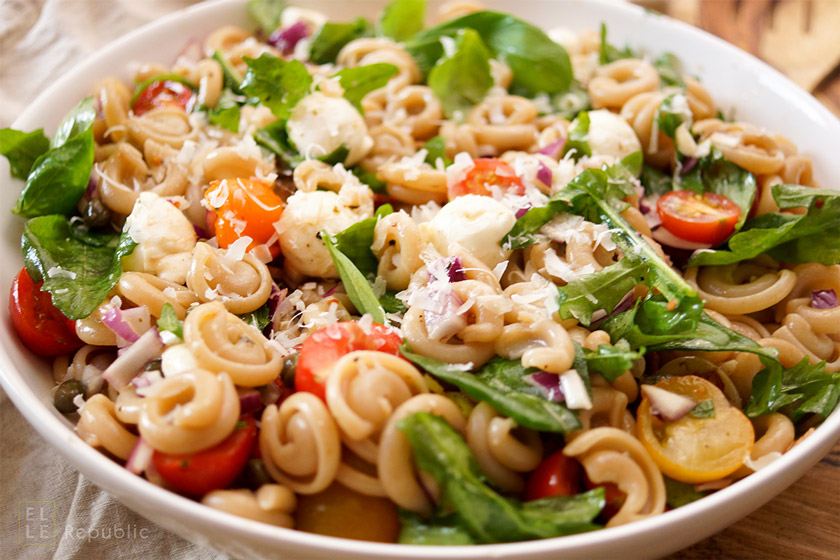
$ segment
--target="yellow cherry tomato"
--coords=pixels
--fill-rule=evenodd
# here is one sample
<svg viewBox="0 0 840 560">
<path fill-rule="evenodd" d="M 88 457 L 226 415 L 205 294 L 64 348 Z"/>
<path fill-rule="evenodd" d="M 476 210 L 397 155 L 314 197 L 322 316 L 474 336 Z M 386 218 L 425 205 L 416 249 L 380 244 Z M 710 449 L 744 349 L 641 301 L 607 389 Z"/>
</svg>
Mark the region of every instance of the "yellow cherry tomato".
<svg viewBox="0 0 840 560">
<path fill-rule="evenodd" d="M 637 435 L 663 473 L 676 480 L 688 483 L 700 483 L 719 479 L 736 471 L 751 451 L 755 438 L 753 426 L 747 417 L 737 408 L 732 406 L 721 391 L 713 384 L 700 377 L 689 375 L 664 379 L 656 383 L 656 387 L 690 398 L 696 403 L 711 400 L 714 407 L 714 417 L 698 418 L 688 414 L 675 421 L 669 421 L 653 415 L 651 402 L 645 396 L 638 408 L 637 419 Z"/>
</svg>

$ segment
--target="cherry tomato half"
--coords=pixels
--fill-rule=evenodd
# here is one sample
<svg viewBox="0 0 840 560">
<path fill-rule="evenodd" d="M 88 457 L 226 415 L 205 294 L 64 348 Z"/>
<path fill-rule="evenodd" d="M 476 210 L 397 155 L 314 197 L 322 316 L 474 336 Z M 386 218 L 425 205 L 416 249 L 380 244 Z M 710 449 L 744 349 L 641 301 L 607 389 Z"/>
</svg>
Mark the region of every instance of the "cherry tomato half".
<svg viewBox="0 0 840 560">
<path fill-rule="evenodd" d="M 41 291 L 42 282 L 37 284 L 33 282 L 26 269 L 22 268 L 12 283 L 9 302 L 10 315 L 14 327 L 25 346 L 34 353 L 43 356 L 52 356 L 68 353 L 84 345 L 75 334 L 75 322 L 67 318 L 53 305 L 50 292 Z"/>
<path fill-rule="evenodd" d="M 325 401 L 325 382 L 333 364 L 341 357 L 353 351 L 366 350 L 380 351 L 399 356 L 399 346 L 402 342 L 399 335 L 382 325 L 374 324 L 366 331 L 355 321 L 334 323 L 315 332 L 302 343 L 295 375 L 295 390 L 311 392 Z"/>
<path fill-rule="evenodd" d="M 148 84 L 139 94 L 132 105 L 132 109 L 135 115 L 139 116 L 155 108 L 164 107 L 179 107 L 185 111 L 190 112 L 195 102 L 195 94 L 189 86 L 174 80 L 157 80 Z"/>
<path fill-rule="evenodd" d="M 466 174 L 464 179 L 448 189 L 448 196 L 450 200 L 462 195 L 473 194 L 493 197 L 494 190 L 499 189 L 504 192 L 510 192 L 517 195 L 523 195 L 525 191 L 524 185 L 511 166 L 496 158 L 478 158 L 473 161 L 473 166 Z"/>
<path fill-rule="evenodd" d="M 754 431 L 751 421 L 737 408 L 732 406 L 722 392 L 712 383 L 694 375 L 688 375 L 663 379 L 656 383 L 656 387 L 691 398 L 697 404 L 711 399 L 715 416 L 698 418 L 688 414 L 675 421 L 667 421 L 654 416 L 649 398 L 643 397 L 637 413 L 637 436 L 663 473 L 676 480 L 688 483 L 699 483 L 720 479 L 736 471 L 751 452 L 754 442 Z"/>
<path fill-rule="evenodd" d="M 675 236 L 688 241 L 718 245 L 731 235 L 740 215 L 740 208 L 725 196 L 709 192 L 699 194 L 689 190 L 670 191 L 659 198 L 657 204 L 657 210 L 664 227 Z"/>
<path fill-rule="evenodd" d="M 193 496 L 200 496 L 214 490 L 228 487 L 240 473 L 251 456 L 257 437 L 256 422 L 249 415 L 240 421 L 231 435 L 225 440 L 213 447 L 193 454 L 169 454 L 155 451 L 152 458 L 155 467 L 165 482 L 177 491 Z"/>
<path fill-rule="evenodd" d="M 546 457 L 542 461 L 531 474 L 526 483 L 524 493 L 524 500 L 529 501 L 557 495 L 569 496 L 581 493 L 581 484 L 583 480 L 583 470 L 580 464 L 576 459 L 567 456 L 560 450 Z"/>
<path fill-rule="evenodd" d="M 277 234 L 273 224 L 280 219 L 284 206 L 282 199 L 275 193 L 269 183 L 255 179 L 236 178 L 212 181 L 205 195 L 205 201 L 216 211 L 213 226 L 219 247 L 226 248 L 241 237 L 249 236 L 253 241 L 249 244 L 248 251 L 257 245 L 266 243 Z M 273 243 L 271 247 L 273 257 L 279 255 L 279 245 Z"/>
</svg>

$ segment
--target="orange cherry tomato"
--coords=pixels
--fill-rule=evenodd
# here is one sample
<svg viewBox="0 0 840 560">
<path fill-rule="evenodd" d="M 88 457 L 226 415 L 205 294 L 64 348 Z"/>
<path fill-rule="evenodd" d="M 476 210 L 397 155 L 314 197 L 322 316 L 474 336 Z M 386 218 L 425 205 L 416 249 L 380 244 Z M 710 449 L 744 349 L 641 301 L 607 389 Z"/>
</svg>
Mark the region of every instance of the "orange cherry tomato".
<svg viewBox="0 0 840 560">
<path fill-rule="evenodd" d="M 449 201 L 462 195 L 473 194 L 493 197 L 494 191 L 511 192 L 517 195 L 523 195 L 525 191 L 524 185 L 511 166 L 496 158 L 478 158 L 473 161 L 473 166 L 466 174 L 465 178 L 448 189 Z"/>
<path fill-rule="evenodd" d="M 189 86 L 174 80 L 158 80 L 150 83 L 139 94 L 132 105 L 132 109 L 135 115 L 139 116 L 155 108 L 164 107 L 179 107 L 187 112 L 191 111 L 195 103 L 195 94 Z"/>
<path fill-rule="evenodd" d="M 694 375 L 687 375 L 663 379 L 656 383 L 656 387 L 691 398 L 695 403 L 711 400 L 714 408 L 714 417 L 698 418 L 687 414 L 678 420 L 670 421 L 654 416 L 649 398 L 643 397 L 637 413 L 637 436 L 663 473 L 676 480 L 688 483 L 700 483 L 719 479 L 736 471 L 751 452 L 755 439 L 752 423 L 738 408 L 732 406 L 722 392 L 712 383 Z"/>
<path fill-rule="evenodd" d="M 67 318 L 53 305 L 51 294 L 41 290 L 42 282 L 34 284 L 26 269 L 22 268 L 11 284 L 9 303 L 10 318 L 15 329 L 25 346 L 34 353 L 43 356 L 52 356 L 68 353 L 81 347 L 84 343 L 76 336 L 75 322 Z"/>
<path fill-rule="evenodd" d="M 740 214 L 740 208 L 725 196 L 709 192 L 699 194 L 689 190 L 670 191 L 659 198 L 657 204 L 657 210 L 663 226 L 675 236 L 688 241 L 718 245 L 728 238 L 733 232 Z"/>
<path fill-rule="evenodd" d="M 567 456 L 560 450 L 544 458 L 534 471 L 530 475 L 526 483 L 523 497 L 524 501 L 529 501 L 557 495 L 570 496 L 580 493 L 583 479 L 583 470 L 580 464 L 576 459 Z"/>
<path fill-rule="evenodd" d="M 331 486 L 322 492 L 312 495 L 299 495 L 295 512 L 295 529 L 307 532 L 344 538 L 378 542 L 396 542 L 399 534 L 400 524 L 396 505 L 387 498 L 364 495 L 349 489 L 335 481 Z"/>
<path fill-rule="evenodd" d="M 325 382 L 333 364 L 344 355 L 354 351 L 365 350 L 380 351 L 400 356 L 399 347 L 402 342 L 400 336 L 383 325 L 373 324 L 367 333 L 356 321 L 350 321 L 332 324 L 315 332 L 305 340 L 301 346 L 295 374 L 295 390 L 311 392 L 325 401 Z"/>
<path fill-rule="evenodd" d="M 226 248 L 241 237 L 249 236 L 252 240 L 247 250 L 266 243 L 277 234 L 274 225 L 282 214 L 284 205 L 282 200 L 273 190 L 271 184 L 257 179 L 236 178 L 211 181 L 205 195 L 205 200 L 216 213 L 213 223 L 215 234 L 219 247 Z M 276 242 L 271 244 L 272 256 L 279 254 L 279 246 Z"/>
</svg>

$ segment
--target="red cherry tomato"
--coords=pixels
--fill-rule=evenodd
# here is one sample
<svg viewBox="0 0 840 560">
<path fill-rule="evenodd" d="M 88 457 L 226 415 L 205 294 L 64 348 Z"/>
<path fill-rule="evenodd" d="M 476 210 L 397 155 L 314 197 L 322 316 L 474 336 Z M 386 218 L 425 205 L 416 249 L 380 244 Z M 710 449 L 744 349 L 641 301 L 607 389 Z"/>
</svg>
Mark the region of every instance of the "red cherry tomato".
<svg viewBox="0 0 840 560">
<path fill-rule="evenodd" d="M 295 390 L 311 392 L 325 401 L 325 382 L 331 367 L 339 358 L 353 351 L 365 350 L 380 351 L 399 356 L 399 346 L 402 341 L 398 335 L 383 325 L 373 324 L 367 334 L 356 321 L 335 323 L 317 331 L 304 341 L 301 347 L 297 367 L 295 371 Z"/>
<path fill-rule="evenodd" d="M 664 227 L 675 236 L 688 241 L 718 245 L 731 235 L 740 214 L 740 208 L 725 196 L 709 192 L 699 194 L 689 190 L 670 191 L 659 198 L 657 204 L 657 210 Z"/>
<path fill-rule="evenodd" d="M 600 515 L 604 521 L 607 521 L 617 514 L 623 505 L 626 499 L 626 494 L 618 488 L 616 484 L 611 482 L 596 484 L 590 481 L 588 477 L 585 477 L 585 484 L 587 489 L 591 490 L 595 488 L 602 487 L 605 493 L 605 504 L 601 511 Z"/>
<path fill-rule="evenodd" d="M 84 344 L 75 334 L 75 322 L 67 318 L 53 305 L 50 293 L 41 290 L 42 283 L 35 284 L 24 267 L 14 279 L 10 291 L 9 308 L 11 319 L 16 331 L 26 347 L 34 353 L 43 356 L 53 356 L 71 352 Z"/>
<path fill-rule="evenodd" d="M 254 419 L 250 415 L 239 422 L 233 433 L 226 439 L 214 447 L 192 454 L 169 454 L 155 451 L 152 458 L 153 464 L 164 481 L 177 491 L 193 496 L 200 496 L 214 490 L 228 487 L 240 473 L 251 456 L 256 441 L 257 431 Z"/>
<path fill-rule="evenodd" d="M 494 190 L 499 189 L 504 192 L 511 192 L 517 195 L 523 195 L 525 191 L 524 185 L 511 166 L 496 158 L 480 158 L 473 161 L 473 166 L 466 174 L 464 179 L 448 189 L 448 196 L 450 200 L 462 195 L 473 194 L 493 197 Z"/>
<path fill-rule="evenodd" d="M 133 113 L 138 116 L 155 108 L 164 107 L 179 107 L 187 112 L 191 111 L 195 101 L 195 94 L 189 86 L 174 80 L 156 80 L 147 85 L 136 98 L 132 106 Z"/>
<path fill-rule="evenodd" d="M 583 470 L 579 462 L 575 459 L 564 455 L 562 450 L 554 453 L 543 459 L 536 469 L 532 472 L 525 485 L 524 500 L 529 501 L 547 497 L 559 495 L 570 496 L 580 493 L 583 480 Z"/>
</svg>

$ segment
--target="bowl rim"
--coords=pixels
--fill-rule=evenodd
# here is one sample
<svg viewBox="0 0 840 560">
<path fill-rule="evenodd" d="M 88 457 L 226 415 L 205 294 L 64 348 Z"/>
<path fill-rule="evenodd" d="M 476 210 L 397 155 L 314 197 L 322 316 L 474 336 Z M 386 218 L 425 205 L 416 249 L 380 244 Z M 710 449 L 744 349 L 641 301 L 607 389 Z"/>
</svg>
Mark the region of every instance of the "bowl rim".
<svg viewBox="0 0 840 560">
<path fill-rule="evenodd" d="M 159 506 L 171 509 L 208 527 L 229 530 L 268 542 L 279 542 L 321 552 L 408 558 L 425 558 L 432 555 L 456 558 L 484 558 L 488 556 L 528 555 L 543 552 L 585 551 L 589 546 L 623 540 L 658 531 L 705 511 L 714 510 L 777 479 L 789 479 L 785 487 L 799 477 L 783 477 L 789 466 L 803 461 L 813 465 L 840 436 L 840 406 L 805 440 L 765 468 L 698 501 L 644 520 L 594 532 L 540 540 L 511 543 L 487 544 L 476 547 L 401 545 L 365 542 L 306 533 L 255 522 L 216 510 L 157 486 L 131 473 L 102 453 L 84 443 L 76 434 L 69 422 L 43 409 L 48 405 L 23 381 L 19 368 L 13 363 L 9 354 L 22 348 L 17 340 L 4 340 L 0 354 L 0 382 L 17 408 L 32 426 L 76 468 L 92 480 L 124 493 L 142 496 Z M 92 70 L 108 52 L 128 47 L 159 26 L 165 26 L 185 17 L 200 18 L 219 10 L 244 9 L 246 0 L 216 0 L 192 5 L 135 29 L 104 47 L 66 72 L 41 93 L 12 124 L 15 129 L 38 120 L 38 113 L 48 100 L 60 97 L 59 93 L 78 80 L 75 76 Z M 729 56 L 787 83 L 794 99 L 827 120 L 840 137 L 840 121 L 824 106 L 775 69 L 715 36 L 667 16 L 655 15 L 669 20 L 668 24 L 685 33 L 703 36 L 703 41 L 712 41 Z M 628 17 L 650 17 L 642 7 L 612 0 L 590 0 L 586 2 Z M 8 310 L 3 317 L 6 328 L 10 330 Z"/>
</svg>

